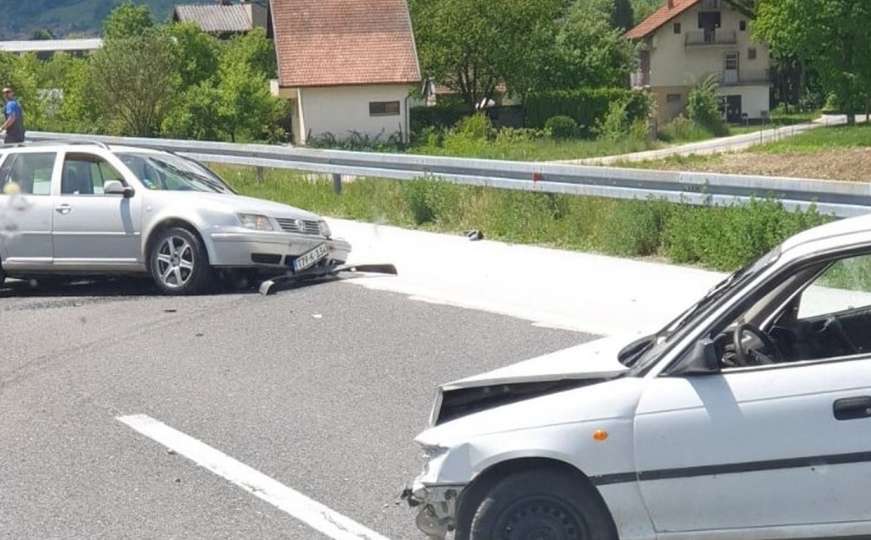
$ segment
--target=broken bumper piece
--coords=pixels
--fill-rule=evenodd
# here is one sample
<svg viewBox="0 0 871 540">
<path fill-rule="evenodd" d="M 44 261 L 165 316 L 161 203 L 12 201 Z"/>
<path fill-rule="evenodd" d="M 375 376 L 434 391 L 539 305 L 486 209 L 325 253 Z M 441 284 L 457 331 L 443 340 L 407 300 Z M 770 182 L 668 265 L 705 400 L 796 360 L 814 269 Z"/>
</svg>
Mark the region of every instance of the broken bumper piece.
<svg viewBox="0 0 871 540">
<path fill-rule="evenodd" d="M 414 486 L 403 491 L 402 498 L 407 501 L 410 507 L 420 509 L 416 518 L 416 525 L 430 540 L 442 540 L 446 538 L 448 533 L 454 531 L 456 524 L 457 501 L 464 486 L 460 485 L 450 485 L 428 486 L 415 482 Z"/>
</svg>

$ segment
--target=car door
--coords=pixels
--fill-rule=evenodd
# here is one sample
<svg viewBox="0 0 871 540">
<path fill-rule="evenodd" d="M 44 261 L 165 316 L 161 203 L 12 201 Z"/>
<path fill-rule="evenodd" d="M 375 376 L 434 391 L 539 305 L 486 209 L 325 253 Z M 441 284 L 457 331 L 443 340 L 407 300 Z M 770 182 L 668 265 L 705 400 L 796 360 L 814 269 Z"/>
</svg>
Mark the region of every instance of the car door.
<svg viewBox="0 0 871 540">
<path fill-rule="evenodd" d="M 63 157 L 59 194 L 56 201 L 53 231 L 54 259 L 55 266 L 98 270 L 133 267 L 137 267 L 141 260 L 141 196 L 125 197 L 119 194 L 105 194 L 102 187 L 109 181 L 119 181 L 126 185 L 127 181 L 107 156 L 89 152 L 66 152 Z"/>
<path fill-rule="evenodd" d="M 5 271 L 26 270 L 36 270 L 50 268 L 53 256 L 52 229 L 54 198 L 51 191 L 52 179 L 57 173 L 57 153 L 48 151 L 20 151 L 8 153 L 0 166 L 0 245 Z"/>
<path fill-rule="evenodd" d="M 844 357 L 842 348 L 833 347 L 828 355 L 823 347 L 806 348 L 804 355 L 776 365 L 727 369 L 712 375 L 660 377 L 652 380 L 637 409 L 635 450 L 641 491 L 661 538 L 683 537 L 728 538 L 753 538 L 836 537 L 871 534 L 871 501 L 865 490 L 871 483 L 871 354 L 860 349 Z M 871 283 L 845 287 L 830 279 L 840 273 L 836 264 L 787 304 L 786 310 L 798 309 L 798 318 L 792 324 L 800 328 L 827 312 L 834 313 L 871 307 Z M 852 261 L 871 270 L 868 258 L 858 257 Z M 871 332 L 871 326 L 863 327 L 864 334 Z"/>
</svg>

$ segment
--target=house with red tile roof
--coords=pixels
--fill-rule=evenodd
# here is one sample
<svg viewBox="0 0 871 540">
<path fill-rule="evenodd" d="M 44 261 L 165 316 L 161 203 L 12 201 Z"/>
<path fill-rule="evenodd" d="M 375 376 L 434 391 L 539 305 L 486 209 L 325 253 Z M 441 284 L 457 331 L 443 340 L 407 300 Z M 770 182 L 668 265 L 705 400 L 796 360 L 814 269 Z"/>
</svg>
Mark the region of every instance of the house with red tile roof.
<svg viewBox="0 0 871 540">
<path fill-rule="evenodd" d="M 640 43 L 640 68 L 632 77 L 632 87 L 649 89 L 656 99 L 658 120 L 661 125 L 686 111 L 688 94 L 693 85 L 711 75 L 718 79 L 723 116 L 730 121 L 767 119 L 770 106 L 770 58 L 767 44 L 753 40 L 751 33 L 752 22 L 724 0 L 664 0 L 662 7 L 626 33 L 626 37 Z"/>
<path fill-rule="evenodd" d="M 292 110 L 293 142 L 304 145 L 310 138 L 331 135 L 339 139 L 347 138 L 354 132 L 385 140 L 394 135 L 408 140 L 410 92 L 422 82 L 407 0 L 270 0 L 271 19 L 278 65 L 278 79 L 273 82 L 273 94 L 288 99 Z"/>
</svg>

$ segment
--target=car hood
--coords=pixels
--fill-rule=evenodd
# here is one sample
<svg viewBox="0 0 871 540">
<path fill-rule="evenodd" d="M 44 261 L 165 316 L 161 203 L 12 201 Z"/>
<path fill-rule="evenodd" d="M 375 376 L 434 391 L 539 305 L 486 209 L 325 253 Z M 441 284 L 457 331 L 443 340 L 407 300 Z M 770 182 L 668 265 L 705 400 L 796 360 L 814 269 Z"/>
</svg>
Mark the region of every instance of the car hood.
<svg viewBox="0 0 871 540">
<path fill-rule="evenodd" d="M 619 352 L 632 340 L 624 337 L 610 337 L 556 352 L 492 371 L 445 384 L 440 387 L 432 413 L 431 424 L 436 425 L 485 410 L 516 402 L 606 381 L 625 373 L 629 369 L 618 361 Z"/>
<path fill-rule="evenodd" d="M 318 215 L 292 206 L 256 198 L 233 194 L 194 192 L 158 192 L 165 196 L 170 193 L 172 197 L 182 194 L 195 198 L 198 204 L 206 205 L 215 209 L 219 208 L 229 213 L 244 213 L 261 214 L 273 217 L 310 220 L 321 220 Z"/>
</svg>

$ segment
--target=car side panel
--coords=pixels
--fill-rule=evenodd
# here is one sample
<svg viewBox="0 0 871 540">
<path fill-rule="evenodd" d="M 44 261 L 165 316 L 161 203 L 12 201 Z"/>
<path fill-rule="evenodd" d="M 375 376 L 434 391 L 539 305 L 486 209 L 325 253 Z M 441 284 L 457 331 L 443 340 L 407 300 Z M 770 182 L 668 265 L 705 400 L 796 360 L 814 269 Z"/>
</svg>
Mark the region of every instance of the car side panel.
<svg viewBox="0 0 871 540">
<path fill-rule="evenodd" d="M 861 459 L 861 453 L 871 453 L 871 419 L 838 422 L 833 416 L 833 403 L 840 399 L 871 394 L 871 359 L 726 372 L 710 376 L 658 378 L 649 386 L 641 400 L 636 421 L 636 451 L 641 489 L 657 530 L 663 533 L 714 531 L 742 531 L 770 527 L 809 527 L 835 537 L 871 516 L 871 501 L 864 494 L 864 486 L 871 484 L 871 462 Z M 871 534 L 871 528 L 862 528 L 863 534 Z M 742 533 L 725 538 L 745 538 Z"/>
</svg>

